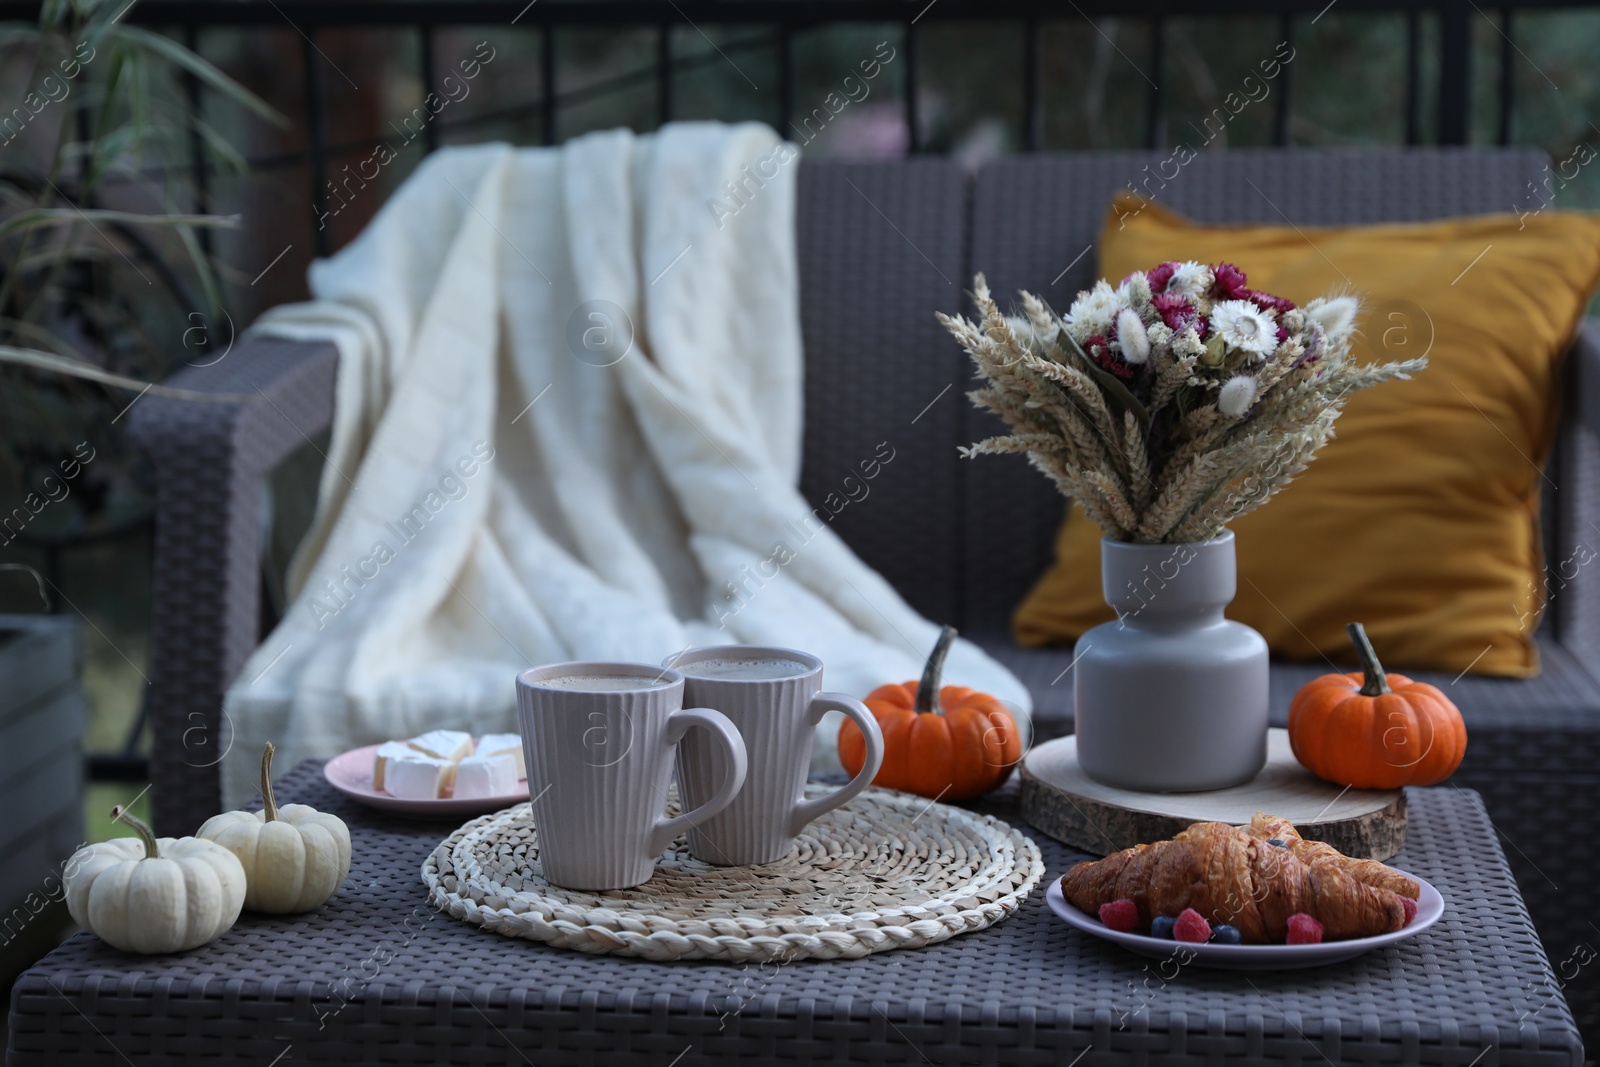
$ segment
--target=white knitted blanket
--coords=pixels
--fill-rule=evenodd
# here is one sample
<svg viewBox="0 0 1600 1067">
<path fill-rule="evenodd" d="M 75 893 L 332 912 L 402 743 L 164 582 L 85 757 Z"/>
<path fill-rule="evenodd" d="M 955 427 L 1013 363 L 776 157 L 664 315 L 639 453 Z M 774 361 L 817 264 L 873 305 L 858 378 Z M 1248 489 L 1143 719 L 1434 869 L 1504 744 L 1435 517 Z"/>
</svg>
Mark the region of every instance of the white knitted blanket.
<svg viewBox="0 0 1600 1067">
<path fill-rule="evenodd" d="M 279 336 L 332 339 L 340 351 L 336 411 L 316 519 L 292 570 L 292 605 L 226 695 L 234 741 L 222 764 L 225 800 L 236 804 L 254 792 L 262 741 L 279 746 L 279 766 L 437 727 L 514 732 L 514 675 L 529 666 L 575 658 L 657 662 L 693 644 L 760 643 L 809 650 L 825 660 L 827 688 L 861 696 L 880 683 L 915 677 L 938 632 L 853 554 L 798 491 L 803 377 L 794 224 L 796 151 L 764 126 L 684 123 L 641 137 L 624 131 L 589 134 L 554 150 L 489 145 L 437 151 L 404 183 L 356 242 L 311 269 L 312 302 L 276 309 L 256 327 Z M 1029 711 L 1025 687 L 977 648 L 962 642 L 949 657 L 947 680 L 993 692 Z M 834 721 L 820 725 L 816 769 L 836 768 Z M 726 186 L 749 166 L 742 206 L 730 213 Z M 863 472 L 883 463 L 878 455 L 861 457 Z"/>
</svg>

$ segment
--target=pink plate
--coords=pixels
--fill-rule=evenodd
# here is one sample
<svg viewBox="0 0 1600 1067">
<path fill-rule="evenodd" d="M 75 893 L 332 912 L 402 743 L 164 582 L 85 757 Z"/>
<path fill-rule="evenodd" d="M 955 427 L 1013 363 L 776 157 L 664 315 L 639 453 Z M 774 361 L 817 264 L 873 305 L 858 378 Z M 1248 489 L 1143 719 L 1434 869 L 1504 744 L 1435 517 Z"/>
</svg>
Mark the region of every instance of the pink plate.
<svg viewBox="0 0 1600 1067">
<path fill-rule="evenodd" d="M 529 799 L 527 780 L 522 778 L 517 792 L 500 797 L 428 799 L 402 799 L 374 788 L 372 778 L 374 757 L 379 745 L 371 745 L 342 753 L 325 763 L 324 773 L 327 780 L 335 789 L 360 802 L 381 810 L 423 817 L 454 817 L 498 811 Z"/>
</svg>

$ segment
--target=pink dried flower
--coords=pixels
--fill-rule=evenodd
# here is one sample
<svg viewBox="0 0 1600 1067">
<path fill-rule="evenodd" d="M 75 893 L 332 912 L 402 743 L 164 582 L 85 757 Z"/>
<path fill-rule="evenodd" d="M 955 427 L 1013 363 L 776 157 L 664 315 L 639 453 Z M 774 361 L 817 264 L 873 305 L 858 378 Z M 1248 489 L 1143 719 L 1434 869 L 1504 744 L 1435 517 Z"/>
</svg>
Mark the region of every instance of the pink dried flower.
<svg viewBox="0 0 1600 1067">
<path fill-rule="evenodd" d="M 1287 299 L 1260 291 L 1251 289 L 1242 291 L 1242 298 L 1249 300 L 1264 310 L 1271 310 L 1281 316 L 1295 309 L 1296 305 Z"/>
<path fill-rule="evenodd" d="M 1103 358 L 1097 361 L 1102 367 L 1118 377 L 1130 381 L 1134 376 L 1134 368 L 1107 353 Z"/>
<path fill-rule="evenodd" d="M 1247 278 L 1243 271 L 1230 263 L 1221 263 L 1212 268 L 1217 292 L 1221 299 L 1249 299 L 1249 291 L 1246 286 Z"/>
<path fill-rule="evenodd" d="M 1133 368 L 1115 356 L 1109 349 L 1107 340 L 1104 336 L 1098 334 L 1088 337 L 1083 344 L 1084 350 L 1097 365 L 1120 378 L 1131 379 L 1134 375 Z"/>
<path fill-rule="evenodd" d="M 1194 327 L 1202 340 L 1206 335 L 1209 326 L 1199 315 L 1197 307 L 1186 297 L 1180 294 L 1160 293 L 1152 298 L 1152 305 L 1160 315 L 1163 322 L 1176 334 L 1188 327 Z"/>
<path fill-rule="evenodd" d="M 1174 261 L 1166 261 L 1147 273 L 1147 277 L 1153 294 L 1160 294 L 1164 292 L 1169 281 L 1181 264 Z"/>
</svg>

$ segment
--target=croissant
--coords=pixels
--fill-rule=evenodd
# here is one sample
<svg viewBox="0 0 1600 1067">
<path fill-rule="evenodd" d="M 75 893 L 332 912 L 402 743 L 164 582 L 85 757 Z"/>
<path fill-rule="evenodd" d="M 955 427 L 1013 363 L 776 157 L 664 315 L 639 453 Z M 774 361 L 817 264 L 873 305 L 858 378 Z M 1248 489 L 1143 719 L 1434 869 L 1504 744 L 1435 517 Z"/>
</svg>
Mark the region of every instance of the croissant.
<svg viewBox="0 0 1600 1067">
<path fill-rule="evenodd" d="M 1414 901 L 1420 898 L 1420 887 L 1414 879 L 1375 860 L 1350 858 L 1324 842 L 1304 840 L 1288 820 L 1257 811 L 1247 829 L 1251 835 L 1262 840 L 1274 839 L 1282 841 L 1299 860 L 1314 868 L 1326 863 L 1337 866 L 1362 883 L 1391 891 Z"/>
<path fill-rule="evenodd" d="M 1102 904 L 1123 898 L 1133 901 L 1138 911 L 1137 929 L 1147 933 L 1155 916 L 1178 916 L 1185 908 L 1193 908 L 1214 925 L 1227 923 L 1237 927 L 1245 944 L 1284 943 L 1291 915 L 1305 912 L 1321 923 L 1326 941 L 1371 936 L 1400 929 L 1406 922 L 1405 909 L 1394 892 L 1361 883 L 1334 864 L 1307 865 L 1288 851 L 1223 822 L 1195 823 L 1169 841 L 1138 845 L 1098 860 L 1076 864 L 1060 879 L 1064 897 L 1081 910 L 1095 915 Z"/>
</svg>

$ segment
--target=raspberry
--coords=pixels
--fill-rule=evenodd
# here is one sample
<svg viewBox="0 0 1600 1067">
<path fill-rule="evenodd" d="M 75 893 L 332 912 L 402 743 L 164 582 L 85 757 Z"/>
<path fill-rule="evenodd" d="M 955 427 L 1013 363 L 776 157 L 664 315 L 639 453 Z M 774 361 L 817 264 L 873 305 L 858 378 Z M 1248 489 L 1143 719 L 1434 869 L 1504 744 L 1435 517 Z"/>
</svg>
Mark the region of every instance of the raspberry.
<svg viewBox="0 0 1600 1067">
<path fill-rule="evenodd" d="M 1138 924 L 1138 915 L 1137 908 L 1133 901 L 1123 898 L 1101 905 L 1098 910 L 1099 919 L 1107 928 L 1121 932 L 1132 932 Z"/>
<path fill-rule="evenodd" d="M 1178 941 L 1196 943 L 1203 943 L 1209 940 L 1212 928 L 1205 918 L 1192 908 L 1187 908 L 1178 916 L 1174 929 L 1174 938 Z"/>
<path fill-rule="evenodd" d="M 1403 925 L 1409 925 L 1415 918 L 1418 908 L 1417 902 L 1409 898 L 1402 896 L 1400 900 L 1405 913 L 1405 919 Z"/>
<path fill-rule="evenodd" d="M 1288 918 L 1286 944 L 1314 944 L 1321 943 L 1323 939 L 1323 925 L 1307 913 L 1297 913 Z"/>
</svg>

